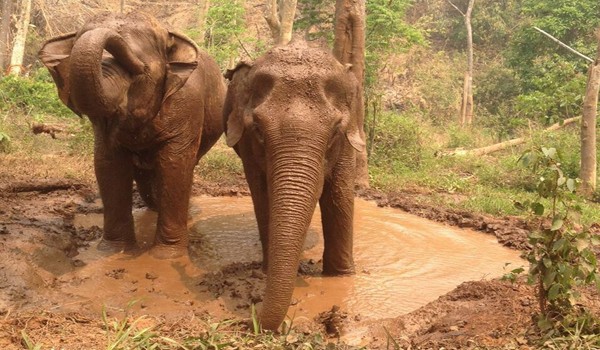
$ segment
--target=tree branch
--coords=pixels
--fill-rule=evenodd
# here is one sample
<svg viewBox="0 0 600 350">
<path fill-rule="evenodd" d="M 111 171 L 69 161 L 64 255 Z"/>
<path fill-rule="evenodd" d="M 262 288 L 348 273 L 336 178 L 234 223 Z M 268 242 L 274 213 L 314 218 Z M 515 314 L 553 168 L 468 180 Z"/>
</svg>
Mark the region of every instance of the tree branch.
<svg viewBox="0 0 600 350">
<path fill-rule="evenodd" d="M 555 42 L 567 49 L 573 53 L 586 60 L 591 63 L 595 62 L 594 61 L 594 60 L 586 56 L 574 49 L 562 42 L 561 41 L 550 34 L 537 27 L 534 26 L 533 28 L 545 35 Z"/>
<path fill-rule="evenodd" d="M 462 11 L 454 4 L 449 0 L 446 1 L 457 10 L 463 17 L 467 15 Z"/>
</svg>

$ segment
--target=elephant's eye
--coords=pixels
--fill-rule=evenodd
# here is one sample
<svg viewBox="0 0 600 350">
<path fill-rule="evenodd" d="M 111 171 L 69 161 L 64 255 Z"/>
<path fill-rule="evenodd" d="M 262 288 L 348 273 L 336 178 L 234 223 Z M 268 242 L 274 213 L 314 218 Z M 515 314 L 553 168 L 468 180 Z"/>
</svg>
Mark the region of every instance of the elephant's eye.
<svg viewBox="0 0 600 350">
<path fill-rule="evenodd" d="M 272 76 L 264 73 L 258 73 L 255 77 L 252 85 L 251 96 L 251 104 L 253 108 L 263 103 L 271 91 L 274 84 L 274 80 Z"/>
<path fill-rule="evenodd" d="M 258 142 L 261 144 L 264 144 L 264 135 L 261 127 L 257 122 L 253 122 L 252 126 L 252 130 L 253 134 Z"/>
</svg>

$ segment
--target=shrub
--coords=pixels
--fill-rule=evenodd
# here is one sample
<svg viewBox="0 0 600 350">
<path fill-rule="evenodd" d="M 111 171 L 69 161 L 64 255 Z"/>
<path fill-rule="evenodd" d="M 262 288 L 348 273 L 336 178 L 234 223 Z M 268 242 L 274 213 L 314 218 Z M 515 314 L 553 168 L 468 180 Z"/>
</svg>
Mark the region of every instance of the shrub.
<svg viewBox="0 0 600 350">
<path fill-rule="evenodd" d="M 366 123 L 366 134 L 369 135 L 368 149 L 370 150 L 370 162 L 376 166 L 392 168 L 416 169 L 421 165 L 424 151 L 423 150 L 421 131 L 418 120 L 390 112 L 383 112 Z"/>
<path fill-rule="evenodd" d="M 4 77 L 0 80 L 0 110 L 16 110 L 24 114 L 36 117 L 42 117 L 49 114 L 61 117 L 70 117 L 76 115 L 59 100 L 55 85 L 46 69 L 40 69 L 29 77 L 20 77 L 11 75 Z"/>
</svg>

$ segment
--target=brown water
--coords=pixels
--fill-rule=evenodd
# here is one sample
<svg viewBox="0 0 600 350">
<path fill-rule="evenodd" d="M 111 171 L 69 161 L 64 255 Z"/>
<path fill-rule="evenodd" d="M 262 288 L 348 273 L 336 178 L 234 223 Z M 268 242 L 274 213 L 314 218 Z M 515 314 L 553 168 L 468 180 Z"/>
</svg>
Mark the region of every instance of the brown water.
<svg viewBox="0 0 600 350">
<path fill-rule="evenodd" d="M 523 264 L 518 252 L 500 246 L 493 236 L 439 224 L 390 208 L 378 208 L 374 203 L 357 199 L 355 206 L 355 258 L 357 274 L 353 276 L 337 277 L 303 276 L 298 278 L 293 300 L 298 303 L 290 308 L 290 315 L 311 317 L 336 305 L 352 314 L 360 314 L 365 320 L 392 317 L 412 311 L 453 289 L 461 282 L 501 276 L 505 263 L 519 266 Z M 198 197 L 192 199 L 189 225 L 191 233 L 190 259 L 184 258 L 173 261 L 157 261 L 145 254 L 137 256 L 118 254 L 109 257 L 103 256 L 92 247 L 76 257 L 84 262 L 84 266 L 59 278 L 72 299 L 69 304 L 78 303 L 96 305 L 100 300 L 115 305 L 123 305 L 134 299 L 142 299 L 142 307 L 171 310 L 205 302 L 207 297 L 198 291 L 197 282 L 202 275 L 236 262 L 244 263 L 261 260 L 261 250 L 250 197 Z M 308 236 L 304 258 L 319 260 L 322 253 L 320 218 L 317 209 Z M 151 244 L 156 214 L 145 210 L 139 210 L 134 213 L 138 238 Z M 83 226 L 102 225 L 101 215 L 93 214 L 76 217 L 75 224 Z M 222 311 L 227 308 L 226 303 L 220 298 L 212 302 L 214 309 Z M 67 303 L 59 304 L 55 308 L 65 307 Z"/>
</svg>

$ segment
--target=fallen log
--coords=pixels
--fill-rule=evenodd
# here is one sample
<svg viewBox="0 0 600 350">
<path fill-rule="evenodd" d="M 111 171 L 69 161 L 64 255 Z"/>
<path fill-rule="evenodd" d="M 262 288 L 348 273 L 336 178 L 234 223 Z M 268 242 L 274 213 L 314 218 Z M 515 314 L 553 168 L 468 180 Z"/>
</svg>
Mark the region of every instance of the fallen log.
<svg viewBox="0 0 600 350">
<path fill-rule="evenodd" d="M 436 153 L 436 156 L 446 156 L 453 155 L 466 156 L 464 155 L 473 156 L 484 155 L 508 148 L 517 145 L 524 143 L 528 139 L 524 137 L 520 137 L 513 139 L 509 140 L 499 143 L 492 145 L 474 149 L 468 150 L 462 149 L 458 149 L 447 151 L 440 151 Z M 547 128 L 543 130 L 544 133 L 554 131 L 559 129 L 567 125 L 571 124 L 580 120 L 582 118 L 580 116 L 576 117 L 570 118 L 554 124 Z"/>
<path fill-rule="evenodd" d="M 62 180 L 41 180 L 34 182 L 16 182 L 1 186 L 0 187 L 0 193 L 13 193 L 34 192 L 47 193 L 55 191 L 74 189 L 76 190 L 85 187 L 86 185 L 82 183 Z"/>
</svg>

